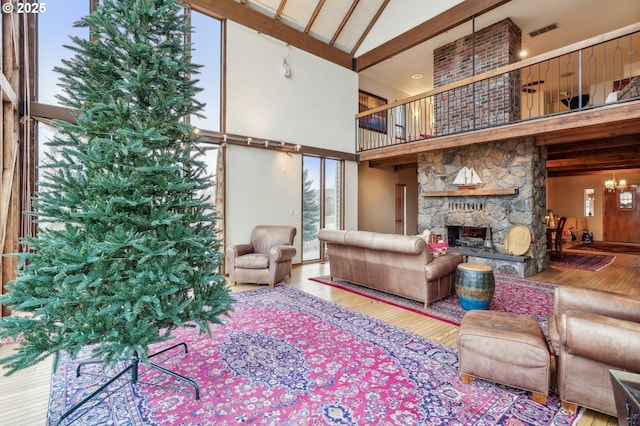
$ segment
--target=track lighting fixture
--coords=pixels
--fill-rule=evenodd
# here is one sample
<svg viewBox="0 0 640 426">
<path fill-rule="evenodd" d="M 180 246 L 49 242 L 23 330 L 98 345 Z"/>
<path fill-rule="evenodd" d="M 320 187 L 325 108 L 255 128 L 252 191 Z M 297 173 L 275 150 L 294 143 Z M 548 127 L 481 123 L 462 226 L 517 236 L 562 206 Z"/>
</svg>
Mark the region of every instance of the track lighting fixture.
<svg viewBox="0 0 640 426">
<path fill-rule="evenodd" d="M 236 146 L 238 143 L 260 148 L 264 147 L 270 149 L 279 150 L 287 152 L 298 152 L 302 150 L 302 146 L 298 144 L 288 143 L 283 140 L 277 141 L 272 141 L 265 139 L 261 139 L 254 142 L 254 138 L 240 135 L 219 134 L 214 132 L 203 131 L 200 136 L 201 140 L 220 143 L 223 147 L 235 141 Z"/>
</svg>

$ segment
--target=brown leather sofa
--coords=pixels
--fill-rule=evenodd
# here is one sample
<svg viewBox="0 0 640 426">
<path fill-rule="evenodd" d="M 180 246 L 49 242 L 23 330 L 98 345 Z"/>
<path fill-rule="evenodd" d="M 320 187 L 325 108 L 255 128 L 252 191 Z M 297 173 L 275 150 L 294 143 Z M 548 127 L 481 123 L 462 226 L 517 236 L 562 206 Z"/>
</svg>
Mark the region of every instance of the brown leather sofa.
<svg viewBox="0 0 640 426">
<path fill-rule="evenodd" d="M 326 242 L 330 267 L 330 277 L 343 279 L 364 286 L 422 302 L 427 306 L 431 302 L 445 297 L 453 292 L 456 278 L 456 266 L 464 260 L 460 254 L 450 254 L 434 257 L 421 237 L 378 233 L 363 231 L 322 230 L 318 234 L 320 241 Z"/>
<path fill-rule="evenodd" d="M 549 334 L 553 350 L 556 356 L 556 365 L 558 390 L 563 409 L 574 412 L 581 406 L 617 417 L 616 408 L 609 371 L 611 369 L 640 373 L 640 298 L 596 290 L 561 286 L 556 288 L 554 298 L 554 313 L 549 322 Z"/>
</svg>

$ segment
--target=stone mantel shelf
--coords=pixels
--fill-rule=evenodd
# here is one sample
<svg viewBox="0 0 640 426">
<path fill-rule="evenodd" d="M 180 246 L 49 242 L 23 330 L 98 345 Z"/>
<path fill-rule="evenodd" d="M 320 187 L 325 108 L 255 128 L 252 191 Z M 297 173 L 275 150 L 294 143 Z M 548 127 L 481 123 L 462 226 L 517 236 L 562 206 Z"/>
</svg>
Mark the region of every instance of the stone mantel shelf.
<svg viewBox="0 0 640 426">
<path fill-rule="evenodd" d="M 424 191 L 421 195 L 425 197 L 445 197 L 468 196 L 489 196 L 512 195 L 518 195 L 518 188 L 506 188 L 504 189 L 467 189 L 444 191 Z"/>
</svg>

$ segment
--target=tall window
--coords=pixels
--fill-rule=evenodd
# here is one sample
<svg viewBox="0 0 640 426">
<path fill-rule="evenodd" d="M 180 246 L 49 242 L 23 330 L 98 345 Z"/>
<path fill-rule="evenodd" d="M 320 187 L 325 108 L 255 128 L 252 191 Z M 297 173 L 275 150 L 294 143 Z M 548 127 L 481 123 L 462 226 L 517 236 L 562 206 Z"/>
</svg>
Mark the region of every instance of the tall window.
<svg viewBox="0 0 640 426">
<path fill-rule="evenodd" d="M 199 147 L 202 151 L 203 155 L 199 160 L 204 162 L 206 166 L 206 173 L 211 179 L 211 186 L 207 188 L 203 195 L 206 195 L 210 197 L 212 203 L 216 202 L 215 201 L 216 195 L 215 193 L 216 187 L 218 152 L 219 147 L 216 145 L 206 144 L 208 145 L 202 145 Z"/>
<path fill-rule="evenodd" d="M 202 66 L 194 78 L 198 80 L 197 86 L 203 90 L 195 98 L 206 105 L 201 113 L 203 117 L 191 116 L 191 124 L 199 128 L 214 131 L 220 131 L 221 109 L 221 85 L 222 43 L 222 21 L 192 10 L 191 14 L 192 34 L 191 40 L 192 44 L 192 62 Z"/>
<path fill-rule="evenodd" d="M 594 198 L 595 192 L 593 188 L 588 188 L 584 190 L 584 198 L 585 216 L 594 216 Z"/>
<path fill-rule="evenodd" d="M 47 8 L 47 12 L 38 15 L 37 102 L 56 106 L 62 103 L 56 98 L 63 93 L 58 84 L 60 74 L 54 71 L 54 67 L 62 66 L 62 60 L 71 58 L 75 53 L 63 46 L 72 44 L 70 37 L 89 38 L 89 32 L 87 28 L 74 27 L 74 23 L 90 13 L 91 0 L 66 0 L 62 2 L 52 2 Z M 191 123 L 200 128 L 215 131 L 220 131 L 222 44 L 222 24 L 220 20 L 197 12 L 191 11 L 191 22 L 194 31 L 191 36 L 192 48 L 192 61 L 202 66 L 195 78 L 199 80 L 197 86 L 202 89 L 196 99 L 206 105 L 201 113 L 204 117 L 191 117 Z M 52 138 L 56 129 L 46 126 L 38 125 L 38 144 L 41 151 L 46 150 L 46 142 Z"/>
<path fill-rule="evenodd" d="M 323 228 L 332 229 L 342 229 L 342 193 L 341 189 L 342 183 L 342 175 L 341 171 L 342 161 L 327 159 L 324 162 L 324 219 Z"/>
<path fill-rule="evenodd" d="M 73 24 L 90 13 L 90 0 L 67 0 L 63 2 L 55 2 L 55 4 L 47 4 L 47 11 L 38 15 L 38 53 L 37 94 L 38 102 L 57 106 L 61 103 L 55 96 L 62 94 L 62 90 L 58 85 L 59 74 L 53 71 L 54 67 L 62 66 L 62 60 L 71 58 L 74 52 L 62 46 L 71 44 L 71 36 L 87 39 L 89 35 L 89 29 L 74 27 Z"/>
<path fill-rule="evenodd" d="M 47 8 L 47 12 L 39 15 L 38 21 L 37 94 L 37 102 L 53 105 L 61 105 L 60 100 L 56 97 L 63 94 L 62 90 L 58 85 L 59 74 L 53 68 L 62 66 L 62 60 L 70 59 L 73 55 L 72 51 L 62 46 L 71 44 L 71 36 L 86 39 L 90 36 L 87 28 L 74 27 L 74 23 L 84 16 L 90 14 L 90 0 L 69 0 L 63 3 L 57 3 Z M 56 132 L 55 128 L 38 122 L 36 134 L 38 150 L 41 153 L 50 151 L 46 145 L 52 140 Z M 42 162 L 44 155 L 39 155 L 38 161 Z M 42 177 L 38 175 L 38 180 Z"/>
<path fill-rule="evenodd" d="M 309 156 L 303 156 L 303 205 L 302 209 L 303 221 L 302 231 L 303 246 L 302 261 L 320 260 L 324 257 L 322 246 L 317 236 L 319 229 L 323 228 L 332 229 L 343 229 L 343 169 L 344 165 L 342 161 Z"/>
</svg>

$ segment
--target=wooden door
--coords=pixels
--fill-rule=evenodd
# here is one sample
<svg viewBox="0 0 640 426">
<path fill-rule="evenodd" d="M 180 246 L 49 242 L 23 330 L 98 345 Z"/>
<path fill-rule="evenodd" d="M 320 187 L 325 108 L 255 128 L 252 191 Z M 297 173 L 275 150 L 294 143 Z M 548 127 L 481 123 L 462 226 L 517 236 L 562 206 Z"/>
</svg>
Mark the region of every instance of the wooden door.
<svg viewBox="0 0 640 426">
<path fill-rule="evenodd" d="M 405 223 L 406 211 L 406 185 L 402 184 L 396 184 L 395 197 L 395 232 L 402 235 L 406 234 L 406 227 Z"/>
<path fill-rule="evenodd" d="M 604 192 L 603 240 L 610 242 L 640 243 L 640 185 L 631 185 L 624 191 Z"/>
</svg>

